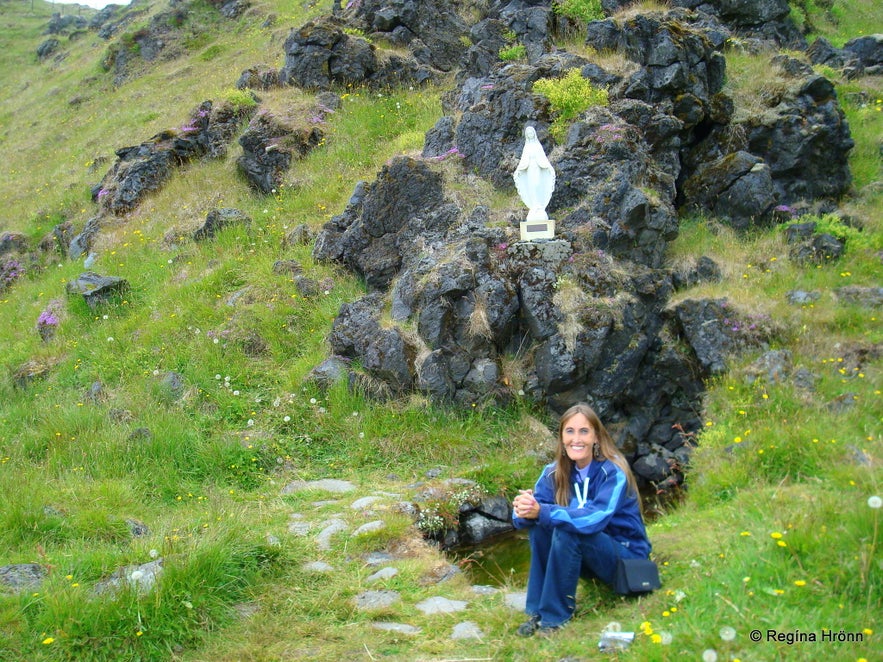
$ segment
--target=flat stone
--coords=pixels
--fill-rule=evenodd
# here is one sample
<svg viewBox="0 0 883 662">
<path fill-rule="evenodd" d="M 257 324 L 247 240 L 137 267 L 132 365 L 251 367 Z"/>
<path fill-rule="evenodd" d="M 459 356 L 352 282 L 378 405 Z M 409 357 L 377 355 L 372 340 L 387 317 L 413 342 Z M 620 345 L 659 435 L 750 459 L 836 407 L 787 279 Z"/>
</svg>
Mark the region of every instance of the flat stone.
<svg viewBox="0 0 883 662">
<path fill-rule="evenodd" d="M 376 566 L 396 560 L 395 556 L 387 552 L 371 552 L 364 557 L 365 563 L 370 566 Z"/>
<path fill-rule="evenodd" d="M 331 519 L 326 522 L 326 526 L 316 537 L 318 548 L 322 550 L 330 550 L 331 546 L 331 537 L 336 534 L 347 530 L 347 523 L 340 519 Z"/>
<path fill-rule="evenodd" d="M 485 585 L 473 585 L 471 588 L 473 592 L 478 595 L 492 595 L 499 592 L 501 590 L 496 587 Z"/>
<path fill-rule="evenodd" d="M 390 622 L 374 622 L 370 625 L 376 629 L 394 632 L 406 635 L 415 635 L 421 632 L 420 628 L 406 624 Z"/>
<path fill-rule="evenodd" d="M 451 637 L 453 639 L 482 639 L 485 635 L 475 622 L 468 621 L 455 624 Z"/>
<path fill-rule="evenodd" d="M 360 498 L 351 504 L 351 508 L 355 510 L 363 510 L 369 508 L 374 504 L 378 502 L 383 500 L 383 497 L 377 496 L 368 496 Z"/>
<path fill-rule="evenodd" d="M 320 573 L 330 572 L 334 570 L 333 566 L 325 562 L 321 561 L 315 561 L 304 564 L 302 567 L 303 570 L 307 572 Z"/>
<path fill-rule="evenodd" d="M 391 567 L 384 567 L 366 578 L 366 583 L 373 583 L 378 581 L 390 579 L 398 574 L 398 569 Z"/>
<path fill-rule="evenodd" d="M 114 593 L 126 585 L 143 594 L 151 591 L 162 574 L 164 560 L 160 558 L 154 561 L 139 565 L 132 565 L 121 568 L 108 578 L 96 584 L 94 591 L 99 594 L 106 593 Z"/>
<path fill-rule="evenodd" d="M 0 584 L 11 588 L 16 591 L 20 591 L 38 586 L 43 580 L 47 573 L 44 567 L 37 564 L 13 564 L 9 565 L 0 566 Z"/>
<path fill-rule="evenodd" d="M 359 594 L 353 598 L 356 608 L 363 611 L 386 608 L 402 600 L 399 592 L 391 590 L 370 590 Z"/>
<path fill-rule="evenodd" d="M 416 604 L 415 607 L 427 615 L 432 615 L 442 613 L 453 613 L 465 610 L 469 604 L 464 601 L 451 600 L 440 596 L 436 596 L 422 601 Z"/>
<path fill-rule="evenodd" d="M 504 604 L 510 608 L 519 611 L 523 611 L 526 607 L 526 592 L 514 592 L 504 594 Z"/>
<path fill-rule="evenodd" d="M 383 529 L 386 525 L 384 521 L 380 520 L 376 520 L 362 525 L 353 532 L 353 536 L 358 536 L 366 534 L 377 531 Z"/>
<path fill-rule="evenodd" d="M 288 532 L 293 535 L 302 537 L 308 535 L 312 525 L 308 522 L 304 522 L 296 521 L 290 523 L 288 527 Z"/>
</svg>

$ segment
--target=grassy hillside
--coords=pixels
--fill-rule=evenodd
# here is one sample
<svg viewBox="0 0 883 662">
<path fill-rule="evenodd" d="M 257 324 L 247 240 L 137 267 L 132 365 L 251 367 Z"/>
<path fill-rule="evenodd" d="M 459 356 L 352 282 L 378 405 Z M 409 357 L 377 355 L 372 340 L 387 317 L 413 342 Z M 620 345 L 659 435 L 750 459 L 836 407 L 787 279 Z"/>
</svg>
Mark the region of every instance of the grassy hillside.
<svg viewBox="0 0 883 662">
<path fill-rule="evenodd" d="M 441 114 L 440 95 L 447 87 L 380 94 L 348 89 L 339 110 L 327 118 L 327 143 L 293 166 L 288 184 L 271 197 L 253 195 L 236 172 L 237 145 L 221 160 L 191 163 L 138 209 L 101 230 L 94 270 L 129 280 L 126 297 L 94 311 L 64 290 L 84 264 L 53 257 L 0 292 L 0 564 L 39 563 L 49 572 L 39 590 L 0 594 L 0 660 L 392 660 L 594 658 L 600 630 L 613 621 L 639 635 L 622 660 L 723 659 L 879 660 L 883 648 L 883 557 L 877 496 L 883 496 L 883 375 L 881 310 L 838 298 L 837 287 L 881 285 L 883 245 L 880 137 L 883 133 L 883 82 L 879 77 L 835 81 L 857 145 L 851 157 L 855 191 L 843 205 L 852 225 L 831 226 L 848 239 L 845 257 L 820 268 L 793 265 L 780 229 L 737 236 L 710 219 L 686 218 L 670 259 L 707 254 L 724 267 L 724 282 L 679 293 L 682 297 L 726 296 L 783 328 L 776 345 L 817 378 L 813 390 L 749 379 L 753 354 L 735 360 L 728 375 L 709 384 L 703 432 L 681 501 L 662 506 L 649 531 L 663 575 L 664 589 L 642 600 L 622 600 L 589 585 L 581 586 L 577 619 L 555 638 L 524 640 L 513 635 L 523 616 L 504 605 L 504 592 L 479 596 L 463 574 L 438 584 L 432 580 L 445 562 L 394 504 L 416 482 L 461 477 L 477 480 L 488 492 L 512 494 L 536 479 L 546 413 L 524 401 L 505 409 L 441 410 L 417 397 L 380 405 L 338 386 L 325 394 L 303 380 L 327 354 L 326 337 L 340 304 L 362 295 L 361 282 L 311 258 L 309 246 L 289 246 L 283 239 L 299 223 L 317 229 L 344 206 L 357 180 L 370 180 L 392 155 L 420 152 L 424 133 Z M 238 20 L 222 19 L 207 6 L 197 7 L 173 44 L 180 56 L 146 65 L 119 86 L 101 66 L 110 44 L 91 32 L 75 40 L 61 39 L 61 57 L 36 60 L 50 14 L 61 6 L 30 0 L 1 0 L 0 52 L 0 231 L 20 231 L 36 242 L 62 220 L 81 226 L 97 212 L 88 192 L 115 160 L 114 151 L 184 123 L 197 103 L 229 94 L 242 70 L 257 63 L 279 68 L 287 31 L 330 9 L 330 3 L 258 2 Z M 808 3 L 810 24 L 837 45 L 883 22 L 880 8 L 869 0 L 835 0 L 827 11 Z M 159 586 L 145 595 L 132 588 L 97 598 L 93 588 L 117 569 L 161 557 L 166 567 Z M 729 53 L 727 86 L 739 104 L 762 86 L 766 58 Z M 185 239 L 218 206 L 241 208 L 255 220 L 250 229 L 228 228 L 213 242 L 197 244 Z M 309 277 L 334 283 L 323 294 L 308 298 L 272 266 L 279 259 L 298 260 Z M 386 527 L 361 536 L 333 535 L 330 550 L 317 549 L 313 536 L 334 516 L 350 528 L 381 519 Z M 355 609 L 353 598 L 370 587 L 399 590 L 401 601 L 372 614 Z M 396 552 L 399 575 L 374 585 L 364 554 L 379 550 Z M 314 490 L 281 493 L 293 480 L 348 479 L 356 489 L 343 495 Z M 295 88 L 261 93 L 262 105 L 297 113 L 310 99 Z M 469 603 L 462 613 L 427 617 L 414 606 L 436 595 Z M 137 4 L 131 32 L 168 7 L 162 2 Z M 373 621 L 407 622 L 422 630 L 413 636 L 371 628 Z M 484 633 L 480 639 L 451 639 L 452 627 L 470 620 Z M 53 338 L 42 340 L 36 324 L 46 310 L 59 320 Z M 792 289 L 818 291 L 819 300 L 800 306 L 786 301 Z M 480 187 L 462 194 L 504 206 L 510 199 Z M 383 497 L 367 513 L 349 506 L 363 496 Z M 289 532 L 296 522 L 312 528 L 305 538 Z M 311 571 L 313 561 L 326 561 L 334 572 Z M 147 526 L 145 535 L 132 536 L 133 523 Z M 513 579 L 505 591 L 525 589 Z"/>
</svg>

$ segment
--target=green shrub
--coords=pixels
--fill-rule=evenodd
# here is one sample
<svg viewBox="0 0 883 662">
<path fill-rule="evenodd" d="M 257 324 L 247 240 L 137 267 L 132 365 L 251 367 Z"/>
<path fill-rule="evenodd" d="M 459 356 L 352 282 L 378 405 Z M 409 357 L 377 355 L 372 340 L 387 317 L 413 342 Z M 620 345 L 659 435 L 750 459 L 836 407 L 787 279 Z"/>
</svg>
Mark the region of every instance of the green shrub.
<svg viewBox="0 0 883 662">
<path fill-rule="evenodd" d="M 860 229 L 847 224 L 836 214 L 826 214 L 821 216 L 802 216 L 790 224 L 812 222 L 816 223 L 816 232 L 822 234 L 829 234 L 845 244 L 847 250 L 860 250 L 873 248 L 873 236 L 862 232 Z"/>
<path fill-rule="evenodd" d="M 342 30 L 346 34 L 363 40 L 369 44 L 372 44 L 371 38 L 362 30 L 358 28 L 346 27 Z"/>
<path fill-rule="evenodd" d="M 552 108 L 556 115 L 550 130 L 556 141 L 561 142 L 566 132 L 569 122 L 593 105 L 605 106 L 609 103 L 608 91 L 604 88 L 598 88 L 582 76 L 579 69 L 573 68 L 564 76 L 558 79 L 544 78 L 537 80 L 534 84 L 534 91 L 548 99 Z"/>
<path fill-rule="evenodd" d="M 558 0 L 554 3 L 553 8 L 556 13 L 574 20 L 588 22 L 603 19 L 605 15 L 600 0 Z"/>
<path fill-rule="evenodd" d="M 503 48 L 499 52 L 500 59 L 504 61 L 513 61 L 526 57 L 526 49 L 524 45 L 520 43 L 517 43 Z"/>
<path fill-rule="evenodd" d="M 231 104 L 238 113 L 244 110 L 250 109 L 256 106 L 257 102 L 253 95 L 248 90 L 241 90 L 233 88 L 229 88 L 221 93 L 221 98 Z"/>
</svg>

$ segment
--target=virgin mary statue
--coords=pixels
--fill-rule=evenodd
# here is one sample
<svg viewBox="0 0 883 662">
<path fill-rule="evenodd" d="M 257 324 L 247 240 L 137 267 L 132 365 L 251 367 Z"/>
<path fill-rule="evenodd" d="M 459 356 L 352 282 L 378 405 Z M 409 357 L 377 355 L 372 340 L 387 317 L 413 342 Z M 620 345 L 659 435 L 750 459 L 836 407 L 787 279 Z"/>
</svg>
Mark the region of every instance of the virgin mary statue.
<svg viewBox="0 0 883 662">
<path fill-rule="evenodd" d="M 524 131 L 525 142 L 518 166 L 513 174 L 514 181 L 518 194 L 529 210 L 526 221 L 544 221 L 549 219 L 545 210 L 551 198 L 555 185 L 555 172 L 544 151 L 542 146 L 537 137 L 536 130 L 531 126 L 527 126 Z"/>
</svg>

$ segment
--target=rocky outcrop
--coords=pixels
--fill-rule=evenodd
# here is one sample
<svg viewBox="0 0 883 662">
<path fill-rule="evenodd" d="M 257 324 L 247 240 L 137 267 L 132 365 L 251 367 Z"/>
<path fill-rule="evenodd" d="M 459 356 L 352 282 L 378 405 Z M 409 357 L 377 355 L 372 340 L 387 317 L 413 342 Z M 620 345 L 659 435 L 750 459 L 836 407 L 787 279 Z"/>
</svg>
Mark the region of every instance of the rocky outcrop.
<svg viewBox="0 0 883 662">
<path fill-rule="evenodd" d="M 301 159 L 324 141 L 324 131 L 320 124 L 324 119 L 321 113 L 314 115 L 315 121 L 311 123 L 310 118 L 302 118 L 298 121 L 293 121 L 265 112 L 259 112 L 251 121 L 239 139 L 243 154 L 237 159 L 237 167 L 252 188 L 267 195 L 281 187 L 292 160 Z"/>
<path fill-rule="evenodd" d="M 739 42 L 751 45 L 757 49 L 775 47 L 802 49 L 806 47 L 806 42 L 800 30 L 790 16 L 791 8 L 786 0 L 725 0 L 721 2 L 709 2 L 705 0 L 674 0 L 670 6 L 689 10 L 701 17 L 702 22 L 710 25 L 715 32 L 737 38 Z M 627 0 L 602 0 L 602 6 L 609 15 L 632 4 Z"/>
<path fill-rule="evenodd" d="M 212 239 L 223 229 L 229 227 L 239 226 L 247 228 L 251 225 L 252 221 L 245 213 L 237 209 L 228 208 L 212 209 L 207 215 L 204 224 L 193 233 L 193 237 L 194 241 L 203 241 Z"/>
<path fill-rule="evenodd" d="M 41 61 L 57 53 L 60 46 L 59 40 L 54 38 L 49 38 L 42 42 L 38 47 L 36 51 L 36 55 Z"/>
<path fill-rule="evenodd" d="M 807 49 L 807 54 L 813 64 L 830 66 L 841 70 L 846 77 L 851 78 L 861 75 L 883 75 L 883 34 L 875 34 L 860 37 L 849 40 L 842 49 L 837 49 L 827 40 L 823 37 L 818 37 Z"/>
<path fill-rule="evenodd" d="M 251 109 L 246 107 L 238 108 L 226 102 L 215 107 L 211 101 L 205 101 L 194 112 L 184 126 L 174 130 L 167 130 L 136 146 L 122 148 L 116 151 L 118 159 L 97 186 L 93 187 L 92 196 L 104 212 L 116 215 L 120 215 L 132 210 L 149 194 L 158 190 L 172 175 L 175 169 L 197 158 L 223 156 L 226 152 L 226 147 L 243 119 L 250 115 Z"/>
<path fill-rule="evenodd" d="M 423 392 L 435 401 L 465 405 L 527 397 L 559 412 L 578 399 L 590 402 L 609 425 L 642 482 L 668 487 L 680 481 L 700 422 L 703 379 L 724 372 L 732 356 L 749 348 L 765 348 L 780 330 L 772 320 L 740 310 L 725 300 L 687 299 L 668 305 L 673 288 L 721 278 L 718 266 L 706 259 L 668 271 L 662 268 L 666 244 L 678 235 L 677 206 L 707 211 L 738 229 L 781 220 L 777 207 L 784 200 L 813 198 L 841 193 L 849 129 L 836 121 L 840 109 L 822 78 L 783 61 L 793 90 L 771 106 L 771 121 L 736 119 L 735 104 L 723 94 L 724 64 L 714 20 L 677 10 L 589 24 L 589 42 L 599 50 L 619 50 L 635 65 L 612 73 L 569 53 L 543 53 L 528 63 L 493 63 L 488 56 L 500 42 L 502 21 L 498 12 L 477 25 L 456 88 L 443 96 L 444 117 L 427 133 L 422 159 L 395 159 L 370 183 L 359 183 L 344 212 L 327 223 L 316 239 L 314 258 L 341 263 L 365 279 L 372 293 L 342 308 L 329 339 L 335 357 L 320 371 L 325 381 L 344 378 L 357 388 L 380 383 L 385 393 Z M 484 206 L 464 209 L 448 200 L 440 170 L 474 173 L 507 190 L 523 141 L 520 133 L 527 122 L 534 126 L 558 175 L 549 209 L 557 220 L 557 239 L 538 243 L 520 242 L 514 227 L 524 210 L 496 210 L 494 224 Z M 589 108 L 573 121 L 562 143 L 555 145 L 548 130 L 554 117 L 547 101 L 532 90 L 537 79 L 558 77 L 575 68 L 596 85 L 609 88 L 610 104 Z M 781 166 L 786 153 L 805 170 L 827 169 L 822 182 L 799 185 L 795 172 Z M 786 126 L 801 111 L 808 119 L 791 143 Z M 811 145 L 815 138 L 836 153 L 823 165 Z M 512 356 L 523 359 L 514 372 Z M 820 129 L 839 125 L 841 132 Z"/>
<path fill-rule="evenodd" d="M 53 13 L 45 31 L 46 34 L 59 35 L 68 35 L 78 30 L 82 30 L 86 28 L 88 24 L 86 18 L 78 15 L 71 14 L 63 15 L 59 13 Z"/>
<path fill-rule="evenodd" d="M 128 281 L 122 278 L 114 276 L 103 276 L 93 272 L 85 272 L 65 286 L 69 295 L 81 294 L 88 307 L 93 310 L 102 304 L 106 303 L 126 293 L 129 289 Z"/>
<path fill-rule="evenodd" d="M 787 56 L 776 56 L 771 63 L 781 76 L 781 86 L 766 98 L 766 107 L 739 122 L 747 136 L 747 151 L 762 158 L 769 166 L 779 205 L 821 198 L 837 200 L 848 190 L 852 179 L 847 156 L 854 145 L 844 113 L 839 104 L 836 91 L 831 81 L 814 73 L 809 66 Z"/>
<path fill-rule="evenodd" d="M 395 87 L 405 84 L 422 84 L 431 79 L 433 75 L 431 69 L 412 58 L 408 58 L 392 53 L 378 54 L 376 47 L 364 38 L 346 31 L 346 25 L 332 17 L 312 21 L 291 32 L 284 44 L 285 61 L 277 76 L 280 84 L 296 85 L 309 90 L 326 90 L 335 85 L 344 87 L 354 85 L 380 88 Z"/>
<path fill-rule="evenodd" d="M 344 213 L 335 217 L 327 224 L 317 239 L 313 253 L 317 259 L 340 261 L 365 279 L 370 288 L 385 289 L 400 270 L 406 257 L 419 255 L 424 250 L 441 249 L 444 235 L 459 211 L 456 207 L 445 201 L 441 176 L 422 162 L 409 158 L 395 158 L 380 173 L 375 183 L 358 185 Z"/>
<path fill-rule="evenodd" d="M 350 25 L 370 35 L 389 40 L 393 44 L 408 46 L 412 56 L 418 64 L 442 71 L 450 71 L 459 65 L 463 49 L 462 37 L 466 35 L 468 27 L 456 12 L 456 4 L 443 0 L 361 0 L 348 4 L 342 15 Z"/>
<path fill-rule="evenodd" d="M 751 227 L 772 221 L 772 211 L 778 199 L 773 183 L 770 168 L 762 159 L 747 152 L 741 151 L 729 154 L 709 163 L 701 164 L 683 186 L 683 198 L 690 201 L 690 205 L 700 210 L 709 211 L 717 218 L 738 230 L 745 230 Z"/>
<path fill-rule="evenodd" d="M 437 402 L 462 404 L 503 403 L 518 395 L 536 400 L 559 412 L 575 400 L 589 400 L 616 432 L 618 441 L 631 457 L 643 481 L 663 480 L 689 459 L 685 435 L 699 430 L 703 378 L 721 370 L 728 354 L 769 340 L 746 316 L 721 303 L 696 302 L 697 310 L 715 310 L 713 318 L 701 313 L 672 314 L 664 308 L 673 287 L 669 273 L 615 258 L 594 245 L 592 235 L 576 228 L 563 239 L 537 243 L 515 241 L 514 229 L 488 227 L 487 209 L 477 208 L 467 213 L 448 203 L 432 165 L 401 157 L 383 169 L 375 183 L 359 185 L 345 213 L 329 222 L 318 236 L 314 250 L 316 259 L 340 262 L 364 277 L 375 291 L 360 300 L 343 305 L 328 340 L 336 359 L 317 369 L 325 381 L 339 378 L 358 385 L 357 364 L 371 381 L 383 383 L 391 395 L 421 391 Z M 426 223 L 427 209 L 447 209 L 443 224 Z M 531 358 L 513 374 L 503 357 L 517 355 Z M 710 337 L 707 320 L 714 319 L 723 335 Z"/>
</svg>

